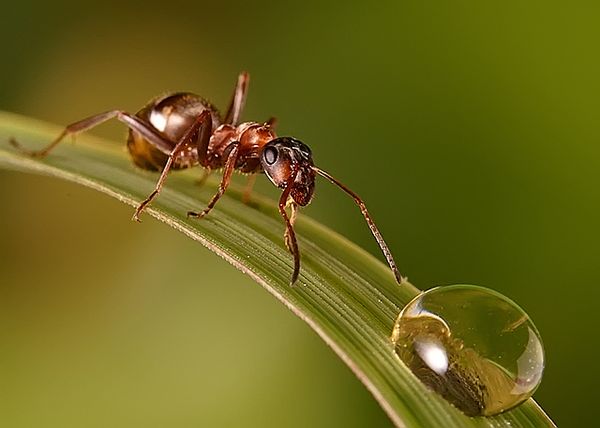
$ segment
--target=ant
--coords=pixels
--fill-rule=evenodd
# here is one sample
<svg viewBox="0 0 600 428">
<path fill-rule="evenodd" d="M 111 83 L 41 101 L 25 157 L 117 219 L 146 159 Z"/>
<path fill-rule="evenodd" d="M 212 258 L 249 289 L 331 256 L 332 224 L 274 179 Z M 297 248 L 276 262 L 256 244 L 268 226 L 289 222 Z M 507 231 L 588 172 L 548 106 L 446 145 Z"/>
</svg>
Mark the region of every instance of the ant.
<svg viewBox="0 0 600 428">
<path fill-rule="evenodd" d="M 310 148 L 299 140 L 291 137 L 277 137 L 274 131 L 276 121 L 273 117 L 266 122 L 246 122 L 238 124 L 248 91 L 249 74 L 243 71 L 239 76 L 228 110 L 223 119 L 217 109 L 205 99 L 190 93 L 174 93 L 154 99 L 134 115 L 121 110 L 110 110 L 68 125 L 59 136 L 44 148 L 36 151 L 24 149 L 16 140 L 11 139 L 10 143 L 22 152 L 32 157 L 43 158 L 67 136 L 84 132 L 114 118 L 126 124 L 129 128 L 127 147 L 134 163 L 143 170 L 162 171 L 155 187 L 148 197 L 136 208 L 133 219 L 139 222 L 141 213 L 160 192 L 170 169 L 184 169 L 199 165 L 205 168 L 205 178 L 213 169 L 223 169 L 222 179 L 216 193 L 202 212 L 188 211 L 188 217 L 201 218 L 207 215 L 227 189 L 234 170 L 246 174 L 265 173 L 271 182 L 283 191 L 279 200 L 278 209 L 285 223 L 284 243 L 294 258 L 294 268 L 291 280 L 292 285 L 297 281 L 300 269 L 300 254 L 294 228 L 298 207 L 308 205 L 313 197 L 316 174 L 322 176 L 351 196 L 358 206 L 398 282 L 402 283 L 404 279 L 399 272 L 389 249 L 360 197 L 328 173 L 314 165 Z M 290 206 L 290 216 L 285 210 Z"/>
</svg>

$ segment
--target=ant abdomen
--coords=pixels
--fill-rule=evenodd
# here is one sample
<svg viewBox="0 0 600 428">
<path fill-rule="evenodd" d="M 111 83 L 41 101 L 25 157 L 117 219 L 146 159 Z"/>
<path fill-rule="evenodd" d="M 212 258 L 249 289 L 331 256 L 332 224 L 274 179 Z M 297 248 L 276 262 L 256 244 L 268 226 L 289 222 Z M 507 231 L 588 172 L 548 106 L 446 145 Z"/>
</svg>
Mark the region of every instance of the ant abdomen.
<svg viewBox="0 0 600 428">
<path fill-rule="evenodd" d="M 217 129 L 221 124 L 222 120 L 219 112 L 211 103 L 196 95 L 189 93 L 174 93 L 157 98 L 151 101 L 134 115 L 146 123 L 150 124 L 166 141 L 170 142 L 170 146 L 164 150 L 158 148 L 136 130 L 130 129 L 127 142 L 128 149 L 134 163 L 140 168 L 155 171 L 162 171 L 169 157 L 169 153 L 183 136 L 191 127 L 196 119 L 206 110 L 210 113 L 212 124 L 212 129 Z M 197 146 L 192 143 L 181 149 L 173 161 L 171 168 L 176 169 L 183 169 L 198 165 L 199 161 Z"/>
</svg>

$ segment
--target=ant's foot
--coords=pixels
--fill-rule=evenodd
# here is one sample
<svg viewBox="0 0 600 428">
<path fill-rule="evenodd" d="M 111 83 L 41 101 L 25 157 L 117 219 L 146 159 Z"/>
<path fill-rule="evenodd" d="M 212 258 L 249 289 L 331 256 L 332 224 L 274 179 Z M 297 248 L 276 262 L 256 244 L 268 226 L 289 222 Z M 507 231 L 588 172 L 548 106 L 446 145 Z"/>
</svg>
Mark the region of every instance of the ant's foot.
<svg viewBox="0 0 600 428">
<path fill-rule="evenodd" d="M 140 223 L 141 223 L 141 221 L 139 217 L 140 213 L 136 210 L 136 211 L 132 217 L 132 220 L 137 222 Z"/>
<path fill-rule="evenodd" d="M 145 200 L 147 201 L 142 202 L 136 209 L 134 215 L 132 216 L 132 220 L 137 221 L 135 222 L 141 223 L 140 216 L 148 204 L 149 201 Z"/>
<path fill-rule="evenodd" d="M 187 213 L 187 217 L 190 218 L 196 218 L 200 219 L 204 217 L 204 216 L 209 212 L 205 210 L 200 212 L 188 211 Z"/>
</svg>

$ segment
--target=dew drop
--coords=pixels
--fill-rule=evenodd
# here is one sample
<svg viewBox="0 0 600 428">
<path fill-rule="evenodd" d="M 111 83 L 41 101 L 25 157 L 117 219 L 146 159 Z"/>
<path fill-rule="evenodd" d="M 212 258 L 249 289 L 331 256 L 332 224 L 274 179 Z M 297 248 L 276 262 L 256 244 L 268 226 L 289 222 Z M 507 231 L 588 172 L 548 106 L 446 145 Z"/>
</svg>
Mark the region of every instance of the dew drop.
<svg viewBox="0 0 600 428">
<path fill-rule="evenodd" d="M 434 288 L 422 293 L 411 301 L 401 312 L 394 326 L 392 337 L 395 352 L 419 379 L 469 416 L 489 416 L 511 409 L 529 398 L 540 384 L 544 367 L 544 353 L 540 335 L 528 315 L 510 299 L 494 291 L 482 287 L 467 285 L 454 285 Z"/>
</svg>

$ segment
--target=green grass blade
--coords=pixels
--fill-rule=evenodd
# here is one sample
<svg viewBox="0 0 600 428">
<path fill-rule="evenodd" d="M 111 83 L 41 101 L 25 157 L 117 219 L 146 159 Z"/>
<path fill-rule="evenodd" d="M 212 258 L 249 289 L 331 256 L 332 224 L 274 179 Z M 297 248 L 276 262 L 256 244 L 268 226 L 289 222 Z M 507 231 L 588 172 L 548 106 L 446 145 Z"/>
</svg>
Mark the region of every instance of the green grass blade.
<svg viewBox="0 0 600 428">
<path fill-rule="evenodd" d="M 186 219 L 186 212 L 203 208 L 214 190 L 213 186 L 197 187 L 193 182 L 198 175 L 184 172 L 170 175 L 164 190 L 142 218 L 153 216 L 202 244 L 251 277 L 314 329 L 366 386 L 397 426 L 404 427 L 553 427 L 553 423 L 533 400 L 504 414 L 486 418 L 469 418 L 422 385 L 395 356 L 388 338 L 399 310 L 420 291 L 408 283 L 402 286 L 397 285 L 387 265 L 332 231 L 304 216 L 299 217 L 297 228 L 302 255 L 302 270 L 297 284 L 291 288 L 289 283 L 293 262 L 283 243 L 283 225 L 274 202 L 255 195 L 252 207 L 241 203 L 241 193 L 235 187 L 228 191 L 210 215 L 201 221 Z M 21 155 L 8 144 L 9 137 L 14 137 L 27 147 L 40 148 L 60 132 L 61 128 L 7 113 L 0 113 L 0 167 L 63 178 L 98 190 L 133 206 L 145 198 L 154 186 L 157 176 L 134 168 L 121 146 L 87 135 L 78 136 L 77 144 L 64 143 L 43 160 L 35 160 Z"/>
</svg>

